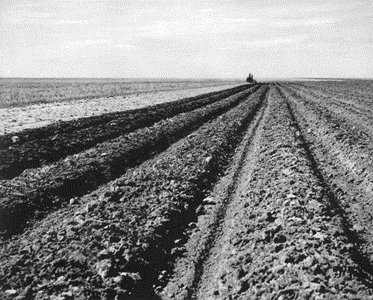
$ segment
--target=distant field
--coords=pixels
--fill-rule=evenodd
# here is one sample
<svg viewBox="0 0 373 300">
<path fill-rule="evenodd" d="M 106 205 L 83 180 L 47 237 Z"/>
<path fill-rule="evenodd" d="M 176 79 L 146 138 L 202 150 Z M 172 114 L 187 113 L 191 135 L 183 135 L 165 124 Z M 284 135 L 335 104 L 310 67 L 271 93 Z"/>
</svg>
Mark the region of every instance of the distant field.
<svg viewBox="0 0 373 300">
<path fill-rule="evenodd" d="M 0 78 L 0 108 L 22 106 L 38 103 L 49 103 L 53 102 L 116 96 L 120 96 L 137 93 L 151 92 L 195 88 L 222 85 L 235 83 L 231 81 L 207 80 L 171 80 L 117 79 L 38 79 Z"/>
<path fill-rule="evenodd" d="M 20 131 L 29 128 L 34 128 L 43 126 L 60 121 L 67 121 L 75 119 L 128 110 L 166 102 L 175 101 L 184 98 L 191 97 L 206 93 L 214 92 L 238 85 L 236 84 L 228 84 L 222 81 L 220 85 L 197 87 L 181 89 L 161 90 L 153 90 L 149 92 L 128 93 L 120 96 L 109 96 L 89 98 L 81 98 L 77 100 L 56 101 L 45 103 L 29 103 L 30 105 L 23 104 L 0 108 L 0 136 L 7 133 Z"/>
</svg>

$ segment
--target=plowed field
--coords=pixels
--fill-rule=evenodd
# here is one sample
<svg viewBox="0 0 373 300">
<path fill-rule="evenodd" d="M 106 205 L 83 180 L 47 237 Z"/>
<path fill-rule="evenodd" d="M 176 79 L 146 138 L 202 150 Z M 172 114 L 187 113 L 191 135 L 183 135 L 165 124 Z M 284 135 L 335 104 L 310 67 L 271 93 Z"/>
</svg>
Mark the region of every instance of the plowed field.
<svg viewBox="0 0 373 300">
<path fill-rule="evenodd" d="M 0 299 L 313 299 L 373 299 L 373 101 L 373 85 L 368 81 L 346 81 L 342 82 L 286 82 L 239 86 L 221 91 L 138 109 L 80 119 L 0 136 Z"/>
</svg>

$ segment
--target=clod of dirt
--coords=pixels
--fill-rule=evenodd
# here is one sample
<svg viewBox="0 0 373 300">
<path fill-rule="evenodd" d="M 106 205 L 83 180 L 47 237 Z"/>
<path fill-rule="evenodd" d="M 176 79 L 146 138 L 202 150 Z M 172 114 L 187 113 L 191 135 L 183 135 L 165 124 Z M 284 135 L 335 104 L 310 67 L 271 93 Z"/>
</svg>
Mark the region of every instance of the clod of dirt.
<svg viewBox="0 0 373 300">
<path fill-rule="evenodd" d="M 12 136 L 11 139 L 14 144 L 19 142 L 20 140 L 21 139 L 17 136 Z"/>
</svg>

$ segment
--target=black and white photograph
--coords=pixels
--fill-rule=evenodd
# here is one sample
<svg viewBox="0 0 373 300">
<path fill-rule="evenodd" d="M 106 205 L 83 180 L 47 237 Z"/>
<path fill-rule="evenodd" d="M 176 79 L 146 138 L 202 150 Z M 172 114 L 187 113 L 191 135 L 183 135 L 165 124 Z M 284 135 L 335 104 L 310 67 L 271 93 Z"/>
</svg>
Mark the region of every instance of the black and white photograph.
<svg viewBox="0 0 373 300">
<path fill-rule="evenodd" d="M 0 0 L 0 300 L 249 300 L 340 299 L 373 300 L 373 0 L 367 0 L 78 0 Z"/>
</svg>

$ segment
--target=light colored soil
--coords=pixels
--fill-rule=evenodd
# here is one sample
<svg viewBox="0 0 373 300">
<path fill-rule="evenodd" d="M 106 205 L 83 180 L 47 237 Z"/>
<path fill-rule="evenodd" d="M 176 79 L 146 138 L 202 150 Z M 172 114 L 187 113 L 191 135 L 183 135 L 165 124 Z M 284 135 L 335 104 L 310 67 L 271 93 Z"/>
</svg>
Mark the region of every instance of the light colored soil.
<svg viewBox="0 0 373 300">
<path fill-rule="evenodd" d="M 25 129 L 41 127 L 57 121 L 65 121 L 107 113 L 126 110 L 133 109 L 165 102 L 173 101 L 184 98 L 229 88 L 235 85 L 221 85 L 219 86 L 207 87 L 179 90 L 145 93 L 134 95 L 120 96 L 105 98 L 89 99 L 64 102 L 58 102 L 47 104 L 40 104 L 23 107 L 7 108 L 0 109 L 0 135 L 20 131 Z"/>
</svg>

